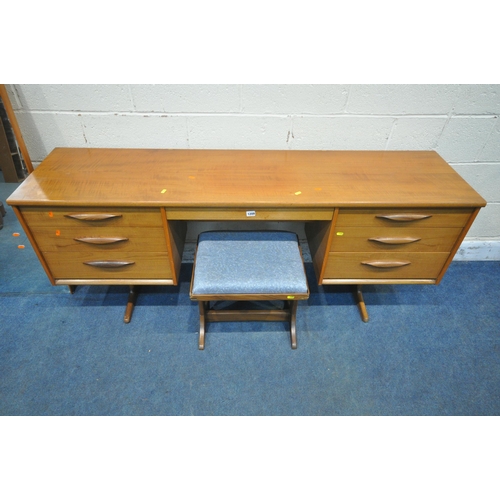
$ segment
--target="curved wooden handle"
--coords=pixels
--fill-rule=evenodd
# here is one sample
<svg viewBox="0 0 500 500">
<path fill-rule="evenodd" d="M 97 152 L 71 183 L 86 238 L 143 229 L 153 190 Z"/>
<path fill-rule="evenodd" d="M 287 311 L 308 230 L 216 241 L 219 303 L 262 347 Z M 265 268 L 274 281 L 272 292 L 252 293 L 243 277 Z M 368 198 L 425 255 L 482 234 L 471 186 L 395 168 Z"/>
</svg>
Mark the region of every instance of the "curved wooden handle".
<svg viewBox="0 0 500 500">
<path fill-rule="evenodd" d="M 136 263 L 132 261 L 86 261 L 88 262 L 84 262 L 84 264 L 95 267 L 102 268 L 118 268 L 128 266 Z"/>
<path fill-rule="evenodd" d="M 394 214 L 380 215 L 376 215 L 376 217 L 398 222 L 402 222 L 415 221 L 424 219 L 432 217 L 432 215 L 426 214 L 412 214 L 404 213 L 402 214 Z"/>
<path fill-rule="evenodd" d="M 360 262 L 364 265 L 367 265 L 372 267 L 381 268 L 393 268 L 402 267 L 410 264 L 412 262 L 408 261 L 364 261 Z"/>
<path fill-rule="evenodd" d="M 65 217 L 79 220 L 90 221 L 99 221 L 111 219 L 120 217 L 123 215 L 119 214 L 97 213 L 80 213 L 78 214 L 66 214 Z"/>
<path fill-rule="evenodd" d="M 128 241 L 128 238 L 122 237 L 84 237 L 80 238 L 74 238 L 75 241 L 96 245 L 102 245 L 115 243 L 120 242 Z"/>
<path fill-rule="evenodd" d="M 394 245 L 406 244 L 415 242 L 420 241 L 421 238 L 405 237 L 380 237 L 376 238 L 370 238 L 367 240 L 385 244 Z"/>
</svg>

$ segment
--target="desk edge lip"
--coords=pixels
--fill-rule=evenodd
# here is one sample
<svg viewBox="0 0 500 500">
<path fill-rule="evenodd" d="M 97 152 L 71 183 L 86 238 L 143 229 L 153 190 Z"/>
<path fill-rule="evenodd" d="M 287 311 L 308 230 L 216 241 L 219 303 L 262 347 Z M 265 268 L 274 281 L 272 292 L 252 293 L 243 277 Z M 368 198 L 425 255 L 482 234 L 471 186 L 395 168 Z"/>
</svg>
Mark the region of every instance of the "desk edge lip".
<svg viewBox="0 0 500 500">
<path fill-rule="evenodd" d="M 333 210 L 337 208 L 455 208 L 484 208 L 488 203 L 482 198 L 470 201 L 432 202 L 419 201 L 415 202 L 401 202 L 375 201 L 366 202 L 360 201 L 335 203 L 335 201 L 318 204 L 300 204 L 296 203 L 290 204 L 262 202 L 234 203 L 180 203 L 182 202 L 172 203 L 157 201 L 137 201 L 133 202 L 120 200 L 106 200 L 97 202 L 93 200 L 53 200 L 19 199 L 8 197 L 6 203 L 10 206 L 24 206 L 85 207 L 112 207 L 145 208 L 186 209 L 247 209 L 252 208 L 286 210 Z"/>
</svg>

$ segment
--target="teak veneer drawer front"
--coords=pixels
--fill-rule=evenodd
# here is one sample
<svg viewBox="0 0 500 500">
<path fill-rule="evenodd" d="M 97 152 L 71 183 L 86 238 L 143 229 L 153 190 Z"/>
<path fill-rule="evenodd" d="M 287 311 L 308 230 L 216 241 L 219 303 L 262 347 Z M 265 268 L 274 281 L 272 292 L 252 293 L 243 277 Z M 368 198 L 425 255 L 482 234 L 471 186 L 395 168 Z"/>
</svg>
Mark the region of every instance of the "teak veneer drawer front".
<svg viewBox="0 0 500 500">
<path fill-rule="evenodd" d="M 117 228 L 98 227 L 88 228 L 63 227 L 59 229 L 43 226 L 36 226 L 31 228 L 34 237 L 41 251 L 66 251 L 73 252 L 94 250 L 109 253 L 119 250 L 153 252 L 167 252 L 167 246 L 164 232 L 162 228 L 129 227 Z"/>
<path fill-rule="evenodd" d="M 100 208 L 70 207 L 23 207 L 21 210 L 23 216 L 30 227 L 41 226 L 48 226 L 56 228 L 69 227 L 162 227 L 162 222 L 160 209 L 150 208 L 139 209 L 127 208 L 104 207 Z"/>
<path fill-rule="evenodd" d="M 337 221 L 337 226 L 363 226 L 402 227 L 464 227 L 472 213 L 472 209 L 425 209 L 406 208 L 402 209 L 340 209 Z"/>
<path fill-rule="evenodd" d="M 448 252 L 424 253 L 401 252 L 397 253 L 381 252 L 331 252 L 329 256 L 325 272 L 324 279 L 435 279 L 439 274 L 449 256 Z"/>
<path fill-rule="evenodd" d="M 209 209 L 187 208 L 166 208 L 167 219 L 174 220 L 279 220 L 331 220 L 333 216 L 333 210 L 329 209 L 299 208 L 288 209 L 288 208 L 265 209 L 253 208 L 213 208 Z"/>
<path fill-rule="evenodd" d="M 115 252 L 111 255 L 103 252 L 59 252 L 44 252 L 43 255 L 55 279 L 115 279 L 119 278 L 142 279 L 163 279 L 172 278 L 169 259 L 167 254 L 162 252 Z"/>
<path fill-rule="evenodd" d="M 336 225 L 330 250 L 332 252 L 372 252 L 376 251 L 393 252 L 450 252 L 461 231 L 460 227 L 431 228 L 425 227 L 407 227 L 403 228 L 393 227 L 340 226 Z"/>
</svg>

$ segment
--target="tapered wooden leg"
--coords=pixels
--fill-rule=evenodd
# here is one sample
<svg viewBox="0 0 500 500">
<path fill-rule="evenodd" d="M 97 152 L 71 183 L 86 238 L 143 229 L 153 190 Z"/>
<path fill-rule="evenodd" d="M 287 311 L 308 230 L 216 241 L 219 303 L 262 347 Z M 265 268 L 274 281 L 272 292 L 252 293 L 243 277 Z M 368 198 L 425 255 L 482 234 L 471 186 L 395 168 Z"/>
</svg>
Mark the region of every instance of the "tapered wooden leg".
<svg viewBox="0 0 500 500">
<path fill-rule="evenodd" d="M 364 300 L 362 292 L 362 286 L 357 284 L 356 289 L 357 301 L 359 310 L 362 318 L 363 322 L 368 322 L 369 318 Z"/>
<path fill-rule="evenodd" d="M 68 285 L 69 290 L 71 294 L 74 294 L 77 287 L 76 285 Z"/>
<path fill-rule="evenodd" d="M 205 344 L 205 325 L 206 327 L 205 314 L 206 308 L 207 306 L 205 301 L 199 301 L 199 313 L 200 317 L 199 340 L 199 350 L 204 350 Z"/>
<path fill-rule="evenodd" d="M 129 323 L 131 319 L 134 307 L 136 302 L 138 291 L 138 287 L 134 285 L 130 285 L 130 289 L 129 293 L 128 300 L 124 317 L 124 321 L 125 323 Z"/>
<path fill-rule="evenodd" d="M 291 348 L 296 350 L 297 346 L 296 323 L 296 321 L 298 301 L 294 300 L 289 302 L 290 306 L 290 330 Z"/>
</svg>

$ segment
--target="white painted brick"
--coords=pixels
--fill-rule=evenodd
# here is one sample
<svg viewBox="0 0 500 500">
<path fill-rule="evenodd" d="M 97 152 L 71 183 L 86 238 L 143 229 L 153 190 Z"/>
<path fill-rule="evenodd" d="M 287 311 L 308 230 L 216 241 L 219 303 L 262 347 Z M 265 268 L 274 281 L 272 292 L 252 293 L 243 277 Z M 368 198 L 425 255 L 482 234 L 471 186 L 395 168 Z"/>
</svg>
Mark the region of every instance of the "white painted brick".
<svg viewBox="0 0 500 500">
<path fill-rule="evenodd" d="M 21 104 L 17 96 L 16 87 L 16 85 L 10 84 L 6 84 L 5 86 L 6 88 L 10 103 L 14 111 L 20 110 L 21 108 Z"/>
<path fill-rule="evenodd" d="M 448 114 L 452 109 L 458 97 L 459 85 L 394 85 L 351 85 L 348 104 L 345 112 L 359 114 Z"/>
<path fill-rule="evenodd" d="M 496 125 L 489 137 L 484 147 L 478 156 L 478 161 L 492 161 L 494 162 L 500 160 L 500 119 L 496 118 Z"/>
<path fill-rule="evenodd" d="M 76 114 L 40 113 L 33 113 L 17 112 L 16 115 L 22 135 L 27 147 L 30 158 L 33 162 L 37 162 L 42 161 L 55 147 L 86 147 L 81 121 L 80 117 Z"/>
<path fill-rule="evenodd" d="M 195 149 L 288 149 L 287 138 L 289 129 L 290 119 L 285 117 L 240 116 L 236 115 L 218 115 L 206 116 L 188 116 L 189 140 L 189 147 Z"/>
<path fill-rule="evenodd" d="M 499 85 L 166 85 L 33 85 L 15 84 L 7 87 L 33 163 L 37 165 L 55 147 L 103 147 L 269 149 L 435 149 L 487 200 L 488 206 L 481 211 L 466 240 L 500 241 L 500 121 L 496 117 L 500 114 Z"/>
<path fill-rule="evenodd" d="M 500 85 L 460 85 L 459 93 L 459 97 L 453 108 L 453 112 L 456 114 L 500 114 Z"/>
<path fill-rule="evenodd" d="M 472 240 L 465 238 L 454 257 L 453 261 L 471 261 L 500 260 L 500 240 L 480 240 L 476 239 Z"/>
<path fill-rule="evenodd" d="M 482 208 L 467 234 L 468 239 L 493 238 L 500 238 L 500 203 L 488 203 L 486 207 Z"/>
<path fill-rule="evenodd" d="M 136 111 L 151 112 L 180 113 L 218 113 L 239 112 L 240 107 L 239 90 L 239 85 L 189 85 L 172 84 L 168 85 L 130 85 L 131 92 Z"/>
<path fill-rule="evenodd" d="M 37 85 L 17 85 L 17 91 L 23 108 L 31 110 L 76 111 L 133 111 L 128 85 L 103 84 L 99 85 L 89 84 L 85 85 L 75 84 Z"/>
<path fill-rule="evenodd" d="M 145 115 L 136 114 L 132 115 L 113 114 L 108 115 L 82 114 L 83 126 L 88 147 L 144 148 L 187 148 L 186 118 L 177 116 Z"/>
<path fill-rule="evenodd" d="M 291 145 L 292 149 L 333 150 L 337 149 L 342 150 L 385 149 L 392 126 L 395 118 L 385 117 L 356 117 L 344 116 L 322 117 L 310 117 L 302 116 L 293 118 L 293 133 Z"/>
<path fill-rule="evenodd" d="M 347 101 L 349 85 L 241 85 L 241 110 L 246 113 L 303 114 L 337 114 L 343 112 Z"/>
<path fill-rule="evenodd" d="M 429 117 L 425 118 L 413 117 L 403 117 L 396 120 L 386 149 L 397 150 L 431 150 L 435 148 L 445 125 L 447 120 L 445 117 Z"/>
<path fill-rule="evenodd" d="M 460 165 L 451 164 L 455 171 L 462 177 L 484 198 L 489 202 L 495 202 L 500 203 L 500 162 L 495 164 L 483 164 L 479 163 L 469 164 L 458 164 Z M 496 224 L 500 225 L 500 221 L 495 221 Z"/>
<path fill-rule="evenodd" d="M 495 124 L 495 118 L 491 117 L 486 118 L 478 117 L 452 117 L 445 127 L 436 147 L 437 152 L 448 162 L 474 162 L 478 158 L 486 143 Z"/>
</svg>

